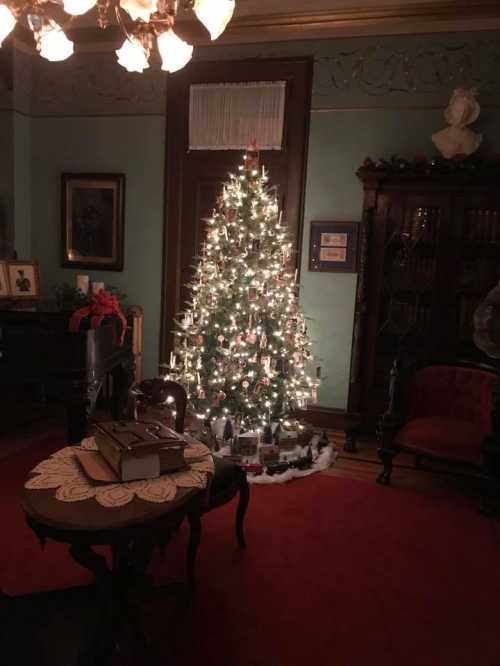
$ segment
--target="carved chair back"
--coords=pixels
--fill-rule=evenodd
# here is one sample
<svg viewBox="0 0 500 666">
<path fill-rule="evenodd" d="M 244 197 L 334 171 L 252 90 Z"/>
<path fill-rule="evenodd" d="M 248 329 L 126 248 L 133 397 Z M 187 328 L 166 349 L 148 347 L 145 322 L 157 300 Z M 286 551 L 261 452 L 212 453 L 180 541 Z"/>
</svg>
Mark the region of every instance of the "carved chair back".
<svg viewBox="0 0 500 666">
<path fill-rule="evenodd" d="M 463 359 L 438 359 L 419 363 L 410 368 L 401 369 L 396 361 L 392 369 L 389 408 L 397 421 L 405 421 L 419 417 L 453 417 L 473 423 L 481 428 L 485 434 L 489 432 L 500 432 L 500 366 Z"/>
<path fill-rule="evenodd" d="M 180 433 L 184 433 L 184 427 L 187 403 L 187 393 L 183 386 L 177 382 L 159 377 L 151 379 L 144 380 L 133 387 L 132 392 L 133 398 L 139 405 L 152 406 L 156 407 L 175 403 L 175 430 Z"/>
</svg>

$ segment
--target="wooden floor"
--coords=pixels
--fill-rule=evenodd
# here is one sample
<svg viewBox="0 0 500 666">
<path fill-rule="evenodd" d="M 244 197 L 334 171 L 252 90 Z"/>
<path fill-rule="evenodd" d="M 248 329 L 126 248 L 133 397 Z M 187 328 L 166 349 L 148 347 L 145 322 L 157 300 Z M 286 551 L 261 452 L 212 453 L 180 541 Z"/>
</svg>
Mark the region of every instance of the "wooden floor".
<svg viewBox="0 0 500 666">
<path fill-rule="evenodd" d="M 461 469 L 445 465 L 424 463 L 422 468 L 416 470 L 414 457 L 407 454 L 401 454 L 395 458 L 392 480 L 392 486 L 412 488 L 418 491 L 445 494 L 464 493 L 471 497 L 471 501 L 479 501 L 480 486 L 477 478 L 472 478 Z M 34 403 L 24 406 L 20 405 L 14 411 L 10 410 L 10 418 L 4 420 L 0 427 L 0 458 L 10 455 L 29 446 L 34 439 L 38 439 L 46 433 L 60 432 L 64 437 L 65 429 L 65 411 L 60 405 L 53 403 L 40 404 Z M 357 442 L 357 453 L 344 452 L 342 432 L 328 431 L 329 438 L 339 452 L 333 467 L 322 473 L 335 477 L 346 478 L 374 483 L 382 468 L 377 453 L 377 442 L 372 439 L 364 439 Z M 102 419 L 106 413 L 99 409 L 97 417 Z"/>
<path fill-rule="evenodd" d="M 424 462 L 419 469 L 415 469 L 415 457 L 408 454 L 401 454 L 394 459 L 394 468 L 391 482 L 393 487 L 411 488 L 417 491 L 441 495 L 466 494 L 473 502 L 480 501 L 480 483 L 478 478 L 470 475 L 470 471 L 449 465 L 435 462 Z M 335 477 L 346 478 L 375 483 L 378 475 L 382 469 L 377 453 L 377 444 L 375 440 L 366 439 L 357 443 L 357 453 L 345 452 L 342 446 L 337 445 L 338 456 L 334 465 L 323 473 Z"/>
</svg>

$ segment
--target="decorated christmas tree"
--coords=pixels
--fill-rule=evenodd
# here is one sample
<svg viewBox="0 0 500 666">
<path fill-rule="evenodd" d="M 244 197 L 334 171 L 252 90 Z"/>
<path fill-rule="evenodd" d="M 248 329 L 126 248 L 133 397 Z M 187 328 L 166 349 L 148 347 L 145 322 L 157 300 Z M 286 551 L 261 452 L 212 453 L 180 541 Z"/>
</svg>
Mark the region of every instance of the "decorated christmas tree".
<svg viewBox="0 0 500 666">
<path fill-rule="evenodd" d="M 171 358 L 171 368 L 187 388 L 191 407 L 200 419 L 230 416 L 239 420 L 245 429 L 261 429 L 273 422 L 285 419 L 294 408 L 302 408 L 315 399 L 317 382 L 307 375 L 305 365 L 312 357 L 305 319 L 298 307 L 297 273 L 291 266 L 292 246 L 281 218 L 275 189 L 269 187 L 266 171 L 260 168 L 258 150 L 248 149 L 237 174 L 230 174 L 211 218 L 207 220 L 208 229 L 192 282 L 189 286 L 190 299 L 176 324 L 176 351 Z"/>
</svg>

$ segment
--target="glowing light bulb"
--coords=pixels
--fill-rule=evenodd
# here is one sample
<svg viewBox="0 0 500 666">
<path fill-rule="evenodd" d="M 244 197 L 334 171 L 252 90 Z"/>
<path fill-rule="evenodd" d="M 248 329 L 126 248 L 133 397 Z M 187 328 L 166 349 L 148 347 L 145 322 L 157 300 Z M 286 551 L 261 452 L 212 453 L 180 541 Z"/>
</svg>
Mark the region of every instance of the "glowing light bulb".
<svg viewBox="0 0 500 666">
<path fill-rule="evenodd" d="M 170 29 L 160 35 L 157 39 L 158 48 L 162 61 L 162 70 L 172 73 L 181 69 L 191 60 L 193 51 L 193 46 L 189 44 L 180 38 Z"/>
<path fill-rule="evenodd" d="M 96 0 L 64 0 L 63 4 L 65 12 L 71 15 L 76 16 L 82 15 L 86 13 L 96 4 Z"/>
<path fill-rule="evenodd" d="M 202 24 L 206 27 L 210 34 L 211 40 L 215 40 L 223 33 L 232 17 L 235 9 L 235 0 L 196 0 L 194 8 L 194 12 Z"/>
<path fill-rule="evenodd" d="M 148 22 L 152 13 L 158 11 L 158 0 L 120 0 L 120 5 L 131 17 L 134 21 L 140 19 L 146 22 Z"/>
<path fill-rule="evenodd" d="M 48 23 L 44 23 L 39 33 L 39 40 L 37 46 L 41 56 L 50 61 L 61 61 L 67 59 L 74 51 L 74 46 L 72 41 L 67 38 L 61 27 L 53 20 L 49 19 Z"/>
<path fill-rule="evenodd" d="M 131 72 L 141 72 L 149 67 L 149 65 L 146 53 L 142 45 L 138 40 L 134 39 L 133 40 L 125 39 L 120 49 L 116 50 L 115 52 L 118 58 L 118 63 L 128 71 Z"/>
<path fill-rule="evenodd" d="M 2 4 L 0 7 L 0 47 L 4 40 L 10 33 L 13 29 L 16 24 L 16 20 L 14 15 L 8 7 Z"/>
</svg>

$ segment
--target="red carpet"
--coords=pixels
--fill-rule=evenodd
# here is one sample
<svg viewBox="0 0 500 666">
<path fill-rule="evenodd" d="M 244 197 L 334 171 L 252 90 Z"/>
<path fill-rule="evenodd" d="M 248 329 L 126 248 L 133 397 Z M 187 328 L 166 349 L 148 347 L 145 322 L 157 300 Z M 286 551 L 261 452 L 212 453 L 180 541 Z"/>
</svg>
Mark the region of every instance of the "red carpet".
<svg viewBox="0 0 500 666">
<path fill-rule="evenodd" d="M 500 633 L 497 626 L 500 595 L 500 526 L 481 516 L 468 498 L 449 499 L 317 474 L 282 487 L 254 487 L 247 521 L 247 552 L 237 550 L 233 533 L 234 504 L 206 516 L 198 564 L 199 594 L 185 627 L 179 663 L 188 666 L 365 666 L 372 664 L 395 666 L 500 666 Z M 74 585 L 89 578 L 68 556 L 64 547 L 51 543 L 43 552 L 27 527 L 15 501 L 25 473 L 59 443 L 45 441 L 26 451 L 1 461 L 1 518 L 3 542 L 0 552 L 0 585 L 10 594 Z M 157 576 L 181 572 L 186 538 L 186 530 L 176 537 L 164 563 L 154 562 Z M 159 640 L 164 635 L 161 606 L 147 610 Z"/>
</svg>

